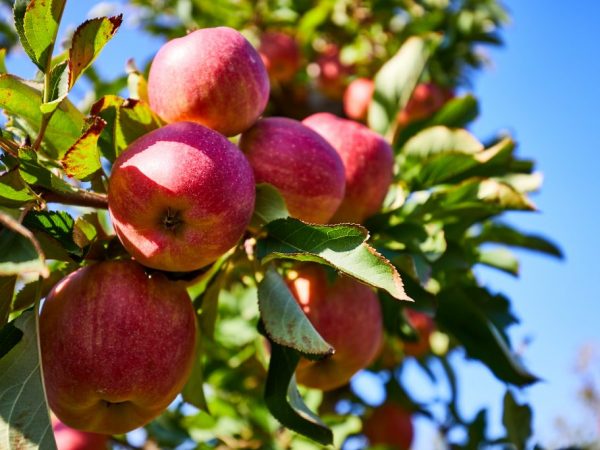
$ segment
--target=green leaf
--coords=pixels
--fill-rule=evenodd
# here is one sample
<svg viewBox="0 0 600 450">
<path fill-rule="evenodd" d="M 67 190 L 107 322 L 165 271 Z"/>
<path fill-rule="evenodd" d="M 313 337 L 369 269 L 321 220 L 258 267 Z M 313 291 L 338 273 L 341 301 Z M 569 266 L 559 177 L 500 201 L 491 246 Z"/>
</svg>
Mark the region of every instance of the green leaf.
<svg viewBox="0 0 600 450">
<path fill-rule="evenodd" d="M 468 296 L 458 288 L 441 292 L 438 297 L 439 301 L 436 317 L 436 322 L 444 329 L 453 335 L 464 347 L 468 356 L 481 361 L 502 381 L 518 386 L 525 386 L 535 382 L 539 379 L 528 371 L 511 351 L 507 343 L 497 329 L 487 317 L 475 299 Z"/>
<path fill-rule="evenodd" d="M 54 286 L 63 278 L 77 268 L 77 266 L 62 262 L 56 262 L 51 264 L 50 265 L 50 274 L 47 278 L 40 280 L 38 278 L 24 285 L 15 295 L 12 303 L 12 311 L 21 311 L 30 307 L 37 301 L 38 293 L 42 299 L 47 295 Z"/>
<path fill-rule="evenodd" d="M 14 321 L 7 324 L 0 328 L 0 359 L 2 358 L 20 342 L 23 336 L 23 332 L 15 326 Z"/>
<path fill-rule="evenodd" d="M 287 218 L 289 214 L 286 206 L 285 201 L 277 189 L 272 185 L 265 183 L 261 183 L 256 185 L 256 200 L 254 214 L 251 221 L 251 227 L 258 228 L 277 219 Z"/>
<path fill-rule="evenodd" d="M 5 64 L 5 60 L 7 52 L 8 51 L 4 48 L 0 48 L 0 74 L 4 74 L 7 73 L 7 69 Z"/>
<path fill-rule="evenodd" d="M 460 128 L 465 126 L 478 117 L 479 113 L 479 107 L 477 99 L 471 95 L 465 95 L 465 96 L 452 99 L 445 104 L 440 110 L 436 112 L 429 123 L 429 125 L 442 125 L 453 128 Z"/>
<path fill-rule="evenodd" d="M 48 114 L 53 113 L 67 96 L 69 91 L 68 80 L 69 76 L 68 69 L 68 61 L 64 61 L 54 66 L 50 74 L 50 86 L 49 97 L 50 101 L 47 103 L 43 103 L 40 107 L 42 114 Z"/>
<path fill-rule="evenodd" d="M 52 57 L 51 53 L 53 49 L 61 18 L 66 2 L 65 0 L 31 0 L 28 5 L 25 12 L 22 23 L 24 36 L 32 53 L 29 55 L 42 72 L 45 72 L 47 65 Z"/>
<path fill-rule="evenodd" d="M 477 262 L 503 271 L 515 276 L 517 276 L 519 272 L 519 262 L 515 255 L 507 249 L 503 248 L 495 248 L 497 249 L 479 250 L 477 258 Z"/>
<path fill-rule="evenodd" d="M 407 158 L 424 159 L 431 157 L 432 155 L 446 153 L 458 153 L 473 154 L 482 151 L 484 147 L 474 136 L 464 129 L 451 129 L 444 126 L 433 126 L 422 131 L 407 141 L 402 150 L 402 152 Z"/>
<path fill-rule="evenodd" d="M 518 231 L 511 226 L 499 223 L 488 222 L 484 224 L 480 232 L 474 240 L 478 243 L 491 242 L 504 244 L 510 246 L 524 248 L 530 250 L 536 251 L 559 258 L 563 258 L 563 254 L 560 248 L 555 244 L 542 236 L 522 233 Z"/>
<path fill-rule="evenodd" d="M 25 32 L 25 17 L 30 0 L 15 0 L 13 11 L 15 26 L 20 41 L 23 48 L 34 64 L 38 64 L 36 56 L 34 51 L 29 42 Z M 43 65 L 42 67 L 38 66 L 43 72 L 45 68 Z"/>
<path fill-rule="evenodd" d="M 406 105 L 425 67 L 430 56 L 441 41 L 441 37 L 437 35 L 431 35 L 424 37 L 418 37 L 414 36 L 407 39 L 397 53 L 389 60 L 383 66 L 375 76 L 375 91 L 368 112 L 368 121 L 369 127 L 383 135 L 392 138 L 397 126 L 397 115 Z"/>
<path fill-rule="evenodd" d="M 73 236 L 75 223 L 72 217 L 65 211 L 32 211 L 24 219 L 23 224 L 30 229 L 42 231 L 46 233 L 56 240 L 71 254 L 77 256 L 81 256 L 81 251 L 75 242 Z"/>
<path fill-rule="evenodd" d="M 95 225 L 89 222 L 82 216 L 81 216 L 76 219 L 75 224 L 73 228 L 72 236 L 73 240 L 78 247 L 82 249 L 90 245 L 97 237 L 98 231 Z"/>
<path fill-rule="evenodd" d="M 0 328 L 2 328 L 7 322 L 11 310 L 14 288 L 15 290 L 16 281 L 17 277 L 14 275 L 10 276 L 0 276 Z"/>
<path fill-rule="evenodd" d="M 129 98 L 136 100 L 140 100 L 147 103 L 148 99 L 147 82 L 143 75 L 136 66 L 134 60 L 130 59 L 127 63 L 126 67 L 128 75 L 127 79 L 127 83 L 129 95 Z"/>
<path fill-rule="evenodd" d="M 35 199 L 35 196 L 31 190 L 23 180 L 20 175 L 18 169 L 13 169 L 0 176 L 0 205 L 13 208 L 21 206 Z"/>
<path fill-rule="evenodd" d="M 527 442 L 532 433 L 532 410 L 530 406 L 526 404 L 518 404 L 511 392 L 507 390 L 504 397 L 503 404 L 503 413 L 502 422 L 506 430 L 508 439 L 518 450 L 525 450 L 527 447 Z"/>
<path fill-rule="evenodd" d="M 86 21 L 78 27 L 73 35 L 69 55 L 69 80 L 68 85 L 71 89 L 79 77 L 93 62 L 99 54 L 104 46 L 110 41 L 122 23 L 122 15 L 118 15 L 120 16 L 96 18 Z"/>
<path fill-rule="evenodd" d="M 24 181 L 31 185 L 36 186 L 43 187 L 53 191 L 57 191 L 67 193 L 74 192 L 76 189 L 41 164 L 35 151 L 29 148 L 21 148 L 19 151 L 19 172 Z"/>
<path fill-rule="evenodd" d="M 42 116 L 40 108 L 42 101 L 41 92 L 15 76 L 3 73 L 0 77 L 0 108 L 5 110 L 9 114 L 16 117 L 18 122 L 31 137 L 36 136 L 40 127 Z M 71 102 L 66 99 L 59 106 L 50 120 L 43 142 L 45 150 L 54 158 L 61 158 L 66 150 L 72 146 L 80 136 L 84 121 L 84 115 L 75 108 Z"/>
<path fill-rule="evenodd" d="M 265 388 L 265 402 L 272 415 L 284 426 L 324 445 L 329 445 L 333 443 L 333 432 L 313 413 L 308 409 L 297 390 L 293 375 L 301 355 L 292 349 L 281 346 L 271 341 L 271 355 Z"/>
<path fill-rule="evenodd" d="M 162 122 L 151 110 L 147 103 L 135 100 L 126 100 L 117 96 L 109 95 L 104 97 L 94 104 L 91 110 L 91 114 L 102 117 L 107 123 L 105 128 L 100 137 L 99 144 L 102 155 L 112 162 L 135 140 L 139 137 L 162 126 Z"/>
<path fill-rule="evenodd" d="M 359 225 L 344 224 L 340 225 L 310 225 L 293 218 L 275 220 L 264 226 L 269 235 L 266 239 L 260 240 L 258 244 L 258 252 L 263 264 L 277 258 L 284 258 L 302 261 L 311 261 L 329 265 L 364 283 L 383 289 L 399 300 L 411 300 L 404 291 L 402 280 L 394 266 L 386 259 L 366 243 L 368 237 L 368 231 Z"/>
<path fill-rule="evenodd" d="M 269 267 L 258 287 L 258 297 L 261 319 L 269 339 L 280 345 L 294 349 L 305 355 L 321 357 L 332 355 L 334 351 L 333 347 L 324 340 L 308 319 L 291 293 L 284 280 L 274 268 Z"/>
<path fill-rule="evenodd" d="M 10 325 L 22 332 L 22 338 L 11 350 L 0 359 L 0 448 L 7 450 L 36 449 L 49 450 L 56 450 L 49 414 L 49 410 L 46 402 L 42 383 L 38 348 L 35 316 L 32 311 L 26 311 L 14 321 Z"/>
<path fill-rule="evenodd" d="M 82 135 L 65 154 L 61 161 L 67 175 L 76 179 L 86 181 L 97 172 L 101 170 L 100 153 L 98 147 L 98 140 L 102 131 L 107 123 L 101 118 L 97 116 L 92 116 L 88 127 Z"/>
<path fill-rule="evenodd" d="M 197 333 L 196 356 L 190 377 L 187 382 L 182 391 L 183 400 L 204 411 L 208 411 L 208 407 L 204 392 L 204 373 L 202 361 L 203 351 L 203 344 L 202 331 Z"/>
<path fill-rule="evenodd" d="M 47 278 L 49 273 L 45 263 L 45 259 L 38 242 L 31 232 L 15 220 L 0 211 L 0 223 L 6 227 L 0 229 L 0 276 L 13 275 L 17 275 L 21 273 L 35 273 Z"/>
</svg>

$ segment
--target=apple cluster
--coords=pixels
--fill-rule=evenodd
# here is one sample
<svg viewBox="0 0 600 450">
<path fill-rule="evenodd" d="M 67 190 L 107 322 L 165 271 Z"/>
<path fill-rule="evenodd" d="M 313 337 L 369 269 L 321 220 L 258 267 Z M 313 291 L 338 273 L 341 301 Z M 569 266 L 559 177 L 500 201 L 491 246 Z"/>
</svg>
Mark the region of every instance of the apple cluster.
<svg viewBox="0 0 600 450">
<path fill-rule="evenodd" d="M 270 81 L 286 82 L 298 68 L 298 55 L 288 55 L 295 48 L 284 34 L 265 35 L 258 52 L 237 30 L 223 27 L 198 30 L 165 44 L 153 59 L 148 80 L 148 104 L 167 124 L 135 140 L 114 162 L 108 186 L 109 212 L 115 232 L 132 259 L 105 261 L 85 266 L 60 281 L 47 296 L 40 317 L 40 336 L 45 384 L 51 409 L 65 425 L 91 433 L 121 434 L 145 424 L 162 412 L 183 388 L 194 364 L 198 334 L 196 314 L 183 283 L 169 279 L 168 272 L 193 272 L 212 264 L 240 241 L 247 229 L 255 206 L 255 183 L 269 183 L 281 193 L 291 216 L 309 223 L 362 223 L 380 209 L 393 178 L 393 152 L 387 141 L 361 123 L 325 113 L 315 113 L 302 121 L 281 117 L 261 117 L 269 99 Z M 288 278 L 291 291 L 317 330 L 336 350 L 335 355 L 322 361 L 302 361 L 296 373 L 299 383 L 328 391 L 345 384 L 353 374 L 373 362 L 382 344 L 382 312 L 374 290 L 346 276 L 330 282 L 320 265 L 299 266 Z M 240 135 L 237 145 L 229 138 Z"/>
</svg>

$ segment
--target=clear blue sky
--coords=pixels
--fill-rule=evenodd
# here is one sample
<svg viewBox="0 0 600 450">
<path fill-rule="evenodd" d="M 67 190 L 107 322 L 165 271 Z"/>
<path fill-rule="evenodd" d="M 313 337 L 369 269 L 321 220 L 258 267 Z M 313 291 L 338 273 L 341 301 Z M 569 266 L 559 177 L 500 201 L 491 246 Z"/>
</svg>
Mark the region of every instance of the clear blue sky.
<svg viewBox="0 0 600 450">
<path fill-rule="evenodd" d="M 505 31 L 506 47 L 491 53 L 494 66 L 478 75 L 473 89 L 481 102 L 482 114 L 472 130 L 482 139 L 502 129 L 510 130 L 519 142 L 519 155 L 536 160 L 545 180 L 542 191 L 533 198 L 540 210 L 538 214 L 511 215 L 510 220 L 524 230 L 543 233 L 561 244 L 567 259 L 561 262 L 521 251 L 521 275 L 519 279 L 481 269 L 480 274 L 494 289 L 508 294 L 523 323 L 513 329 L 512 336 L 516 343 L 528 338 L 533 339 L 523 355 L 527 366 L 546 381 L 523 391 L 521 398 L 532 402 L 535 414 L 535 434 L 541 443 L 554 447 L 554 419 L 560 415 L 568 417 L 575 423 L 583 421 L 576 398 L 578 383 L 572 370 L 578 349 L 585 343 L 594 342 L 600 345 L 600 297 L 596 285 L 600 278 L 600 240 L 598 236 L 600 185 L 600 92 L 599 84 L 600 60 L 597 31 L 600 18 L 600 3 L 589 0 L 574 0 L 567 2 L 534 0 L 524 1 L 512 0 L 506 2 L 514 21 Z M 463 412 L 469 418 L 483 405 L 491 405 L 493 430 L 500 431 L 501 400 L 504 389 L 486 369 L 477 364 L 461 364 L 461 391 Z M 127 58 L 134 57 L 140 64 L 155 52 L 160 41 L 139 35 L 131 25 L 121 29 L 102 55 L 99 64 L 105 74 L 121 72 Z M 90 7 L 88 2 L 69 1 L 64 23 L 74 25 L 82 20 Z M 419 421 L 416 449 L 430 449 L 429 433 L 423 421 Z M 9 69 L 25 75 L 31 75 L 31 66 L 18 56 L 9 61 Z M 411 381 L 423 376 L 410 369 L 406 376 Z M 415 389 L 428 392 L 415 381 Z"/>
</svg>

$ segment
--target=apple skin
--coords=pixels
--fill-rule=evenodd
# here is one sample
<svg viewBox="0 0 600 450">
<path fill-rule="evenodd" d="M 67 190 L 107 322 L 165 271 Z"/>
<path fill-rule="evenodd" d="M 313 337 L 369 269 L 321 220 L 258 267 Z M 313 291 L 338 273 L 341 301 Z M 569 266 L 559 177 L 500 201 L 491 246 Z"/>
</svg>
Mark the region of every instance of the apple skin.
<svg viewBox="0 0 600 450">
<path fill-rule="evenodd" d="M 356 372 L 370 365 L 377 355 L 381 346 L 383 334 L 382 315 L 380 304 L 376 294 L 371 288 L 347 276 L 340 276 L 332 284 L 328 281 L 326 272 L 316 264 L 302 266 L 297 271 L 298 276 L 287 283 L 291 291 L 312 324 L 325 340 L 335 348 L 335 354 L 320 361 L 301 360 L 296 371 L 297 382 L 305 386 L 326 391 L 335 389 L 345 385 Z"/>
<path fill-rule="evenodd" d="M 178 122 L 155 130 L 134 141 L 115 161 L 109 181 L 108 196 L 109 210 L 116 232 L 124 246 L 137 261 L 149 267 L 169 271 L 192 271 L 211 263 L 236 244 L 244 232 L 252 216 L 255 199 L 255 184 L 251 167 L 239 149 L 220 134 L 200 125 L 189 122 Z"/>
<path fill-rule="evenodd" d="M 367 117 L 369 106 L 371 102 L 375 88 L 373 80 L 366 78 L 357 78 L 348 85 L 344 93 L 343 102 L 344 112 L 348 118 L 359 121 L 364 121 Z"/>
<path fill-rule="evenodd" d="M 39 334 L 45 386 L 50 407 L 59 419 L 68 426 L 84 431 L 111 435 L 124 433 L 146 424 L 163 411 L 183 388 L 190 374 L 195 357 L 197 328 L 195 311 L 183 284 L 169 280 L 161 273 L 146 274 L 142 266 L 130 260 L 101 262 L 81 268 L 61 280 L 46 297 L 39 319 Z"/>
<path fill-rule="evenodd" d="M 435 325 L 433 320 L 430 316 L 418 311 L 408 309 L 405 310 L 406 316 L 411 325 L 418 332 L 418 340 L 415 342 L 403 342 L 404 355 L 419 358 L 427 354 L 430 348 L 429 338 L 435 329 Z"/>
<path fill-rule="evenodd" d="M 449 100 L 453 97 L 453 92 L 434 83 L 421 83 L 416 86 L 405 108 L 398 114 L 398 122 L 402 127 L 412 122 L 425 119 L 431 116 L 441 108 Z"/>
<path fill-rule="evenodd" d="M 292 119 L 280 117 L 270 117 L 259 121 L 250 129 L 243 133 L 239 144 L 252 166 L 257 183 L 269 183 L 278 189 L 285 201 L 291 216 L 310 223 L 327 223 L 339 206 L 344 196 L 345 186 L 344 166 L 335 149 L 320 135 L 300 122 Z"/>
<path fill-rule="evenodd" d="M 361 223 L 367 218 L 379 211 L 392 182 L 394 160 L 392 148 L 382 137 L 362 124 L 349 120 L 341 118 L 329 113 L 316 113 L 303 120 L 303 124 L 316 131 L 328 141 L 336 150 L 342 159 L 345 168 L 346 188 L 344 199 L 332 218 L 330 222 L 337 223 L 346 222 Z"/>
<path fill-rule="evenodd" d="M 301 65 L 301 55 L 300 50 L 296 41 L 293 37 L 283 32 L 270 31 L 262 34 L 258 50 L 264 64 L 271 80 L 282 83 L 286 83 L 290 82 L 298 71 Z"/>
<path fill-rule="evenodd" d="M 206 126 L 228 136 L 237 135 L 251 126 L 265 109 L 268 100 L 270 87 L 267 71 L 258 53 L 246 39 L 236 30 L 226 27 L 216 27 L 197 30 L 183 37 L 171 40 L 161 47 L 152 63 L 148 80 L 148 94 L 151 108 L 167 122 L 192 121 Z"/>
<path fill-rule="evenodd" d="M 380 407 L 376 408 L 370 416 L 363 422 L 363 432 L 369 440 L 370 445 L 384 445 L 391 449 L 398 450 L 409 450 L 414 436 L 414 429 L 410 413 L 399 406 L 388 401 Z"/>
<path fill-rule="evenodd" d="M 57 446 L 57 450 L 108 450 L 108 436 L 103 434 L 91 433 L 78 430 L 67 426 L 54 417 L 53 417 L 51 422 L 53 428 L 54 438 Z"/>
</svg>

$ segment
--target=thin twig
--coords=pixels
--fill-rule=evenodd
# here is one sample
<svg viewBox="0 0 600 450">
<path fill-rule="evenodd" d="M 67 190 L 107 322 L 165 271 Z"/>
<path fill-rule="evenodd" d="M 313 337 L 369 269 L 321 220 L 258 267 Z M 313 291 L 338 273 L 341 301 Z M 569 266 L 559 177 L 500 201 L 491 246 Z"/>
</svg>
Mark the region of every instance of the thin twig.
<svg viewBox="0 0 600 450">
<path fill-rule="evenodd" d="M 106 194 L 102 194 L 89 191 L 63 192 L 59 192 L 43 189 L 40 193 L 45 201 L 49 203 L 59 203 L 69 205 L 88 207 L 104 209 L 108 208 L 108 199 Z"/>
<path fill-rule="evenodd" d="M 42 277 L 47 278 L 49 274 L 48 269 L 45 264 L 45 255 L 43 251 L 39 242 L 32 232 L 10 216 L 0 211 L 0 225 L 2 225 L 25 237 L 31 242 L 43 263 L 44 267 L 40 274 Z"/>
</svg>

